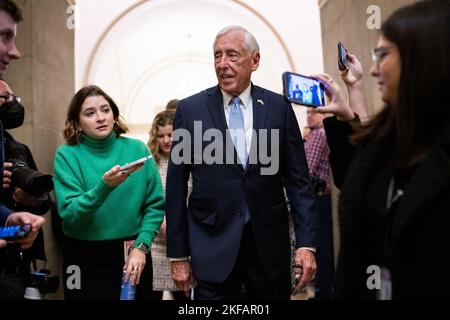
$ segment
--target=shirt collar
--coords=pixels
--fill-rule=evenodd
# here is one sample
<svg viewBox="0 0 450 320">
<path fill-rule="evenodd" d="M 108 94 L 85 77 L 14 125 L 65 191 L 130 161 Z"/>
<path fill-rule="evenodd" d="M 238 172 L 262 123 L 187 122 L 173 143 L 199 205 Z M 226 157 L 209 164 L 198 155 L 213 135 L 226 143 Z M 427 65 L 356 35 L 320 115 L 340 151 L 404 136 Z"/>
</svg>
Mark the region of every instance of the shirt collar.
<svg viewBox="0 0 450 320">
<path fill-rule="evenodd" d="M 242 92 L 239 96 L 242 102 L 244 110 L 249 106 L 252 100 L 251 95 L 251 83 L 247 88 L 247 89 Z M 233 96 L 229 94 L 221 89 L 223 100 L 223 105 L 225 110 L 229 109 L 229 104 Z"/>
</svg>

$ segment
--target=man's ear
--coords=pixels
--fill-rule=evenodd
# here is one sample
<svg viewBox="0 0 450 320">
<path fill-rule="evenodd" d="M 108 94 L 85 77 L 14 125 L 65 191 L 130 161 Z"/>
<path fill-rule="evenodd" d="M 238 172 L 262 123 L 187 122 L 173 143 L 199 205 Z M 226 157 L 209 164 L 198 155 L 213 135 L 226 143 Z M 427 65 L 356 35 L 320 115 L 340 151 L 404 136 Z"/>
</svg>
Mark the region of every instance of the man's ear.
<svg viewBox="0 0 450 320">
<path fill-rule="evenodd" d="M 258 69 L 260 60 L 260 54 L 261 53 L 257 52 L 253 54 L 252 61 L 253 65 L 252 66 L 252 71 L 256 71 Z"/>
</svg>

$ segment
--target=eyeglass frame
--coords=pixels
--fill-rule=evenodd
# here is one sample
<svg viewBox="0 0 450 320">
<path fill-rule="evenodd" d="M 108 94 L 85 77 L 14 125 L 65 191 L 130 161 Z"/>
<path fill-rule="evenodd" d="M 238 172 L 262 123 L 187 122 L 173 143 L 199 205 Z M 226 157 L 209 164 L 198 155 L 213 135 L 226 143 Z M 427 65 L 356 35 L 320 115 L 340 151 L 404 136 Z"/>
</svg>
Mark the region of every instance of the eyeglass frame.
<svg viewBox="0 0 450 320">
<path fill-rule="evenodd" d="M 14 94 L 6 94 L 8 95 L 4 94 L 6 95 L 0 95 L 0 98 L 4 99 L 5 102 L 4 103 L 16 101 L 20 103 L 21 102 L 21 98 L 17 96 Z"/>
<path fill-rule="evenodd" d="M 375 48 L 370 51 L 372 60 L 375 65 L 378 66 L 379 66 L 382 61 L 385 57 L 388 52 L 389 54 L 388 50 L 394 48 L 394 46 L 388 46 L 386 47 L 381 47 Z M 381 57 L 380 54 L 384 53 L 386 54 Z"/>
</svg>

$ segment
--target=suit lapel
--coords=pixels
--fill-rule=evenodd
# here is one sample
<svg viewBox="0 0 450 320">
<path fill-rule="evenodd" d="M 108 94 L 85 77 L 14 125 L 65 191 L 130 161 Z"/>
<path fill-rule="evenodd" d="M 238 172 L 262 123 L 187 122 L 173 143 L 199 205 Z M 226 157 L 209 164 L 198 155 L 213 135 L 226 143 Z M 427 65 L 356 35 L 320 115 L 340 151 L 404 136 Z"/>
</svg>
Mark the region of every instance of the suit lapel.
<svg viewBox="0 0 450 320">
<path fill-rule="evenodd" d="M 216 128 L 221 131 L 222 135 L 225 136 L 227 127 L 225 116 L 225 112 L 223 106 L 223 100 L 221 92 L 218 86 L 213 88 L 207 92 L 209 98 L 207 103 L 209 111 L 214 123 Z"/>
<path fill-rule="evenodd" d="M 207 94 L 209 98 L 207 103 L 210 114 L 215 126 L 221 133 L 225 140 L 223 142 L 225 153 L 225 160 L 229 158 L 233 159 L 236 164 L 232 166 L 241 173 L 245 170 L 241 165 L 237 164 L 237 160 L 236 160 L 238 156 L 233 143 L 230 135 L 227 131 L 228 127 L 225 117 L 225 111 L 223 107 L 223 99 L 221 91 L 218 85 L 217 87 L 211 89 Z M 227 148 L 226 140 L 230 141 L 228 143 L 229 148 Z"/>
<path fill-rule="evenodd" d="M 252 85 L 252 91 L 251 91 L 253 107 L 253 129 L 257 136 L 253 136 L 249 152 L 249 156 L 258 154 L 257 146 L 258 142 L 258 134 L 259 130 L 265 128 L 268 103 L 267 99 L 265 99 L 264 89 L 256 86 Z M 249 164 L 246 169 L 247 172 L 252 166 L 256 164 Z"/>
</svg>

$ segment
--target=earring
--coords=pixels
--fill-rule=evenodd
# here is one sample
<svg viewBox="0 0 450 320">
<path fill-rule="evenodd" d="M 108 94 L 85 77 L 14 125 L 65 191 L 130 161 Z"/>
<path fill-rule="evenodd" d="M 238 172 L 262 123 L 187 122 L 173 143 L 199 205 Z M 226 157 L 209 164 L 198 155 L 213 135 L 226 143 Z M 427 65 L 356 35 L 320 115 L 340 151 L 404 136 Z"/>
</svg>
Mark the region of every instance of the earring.
<svg viewBox="0 0 450 320">
<path fill-rule="evenodd" d="M 79 138 L 80 137 L 83 135 L 83 131 L 80 129 L 76 129 L 76 133 L 75 131 L 77 137 Z"/>
</svg>

